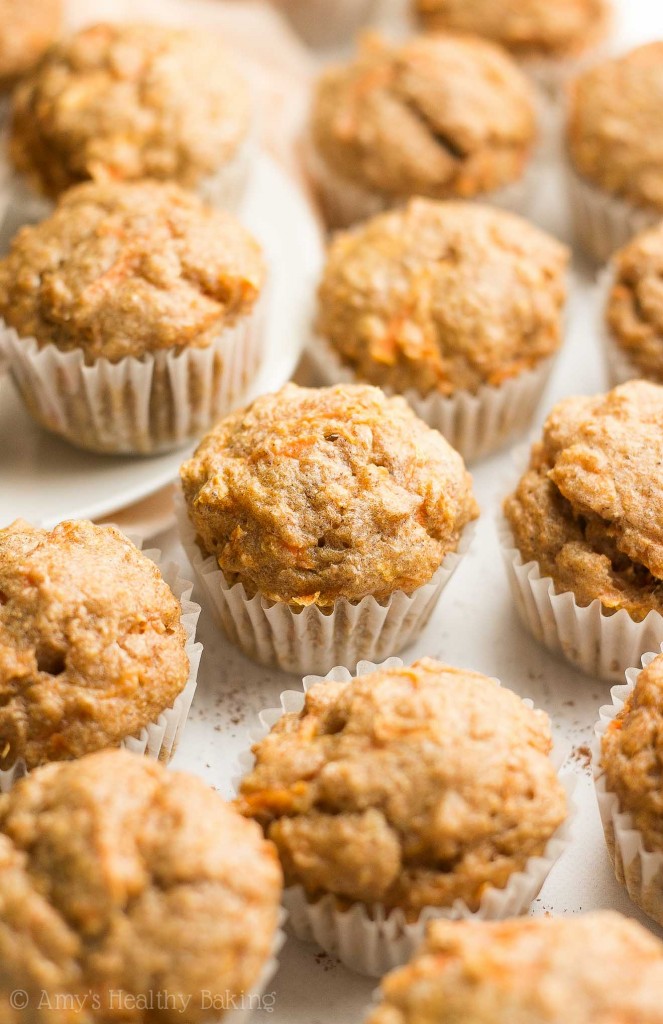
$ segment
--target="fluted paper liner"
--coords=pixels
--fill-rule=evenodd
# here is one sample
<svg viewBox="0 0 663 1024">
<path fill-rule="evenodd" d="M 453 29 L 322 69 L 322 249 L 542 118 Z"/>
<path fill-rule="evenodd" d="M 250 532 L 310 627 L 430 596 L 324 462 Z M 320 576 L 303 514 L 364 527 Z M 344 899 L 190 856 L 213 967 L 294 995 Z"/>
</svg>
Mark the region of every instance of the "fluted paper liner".
<svg viewBox="0 0 663 1024">
<path fill-rule="evenodd" d="M 626 199 L 612 195 L 598 186 L 594 185 L 575 171 L 567 158 L 566 173 L 575 237 L 584 252 L 596 262 L 602 264 L 608 262 L 615 251 L 622 247 L 641 231 L 656 225 L 663 218 L 663 212 L 638 206 Z"/>
<path fill-rule="evenodd" d="M 422 942 L 428 922 L 437 918 L 447 919 L 498 920 L 526 913 L 555 863 L 570 844 L 571 821 L 574 804 L 572 798 L 575 782 L 574 776 L 566 775 L 559 778 L 566 791 L 569 812 L 565 821 L 549 840 L 542 856 L 529 858 L 525 871 L 513 872 L 504 889 L 486 887 L 478 911 L 472 911 L 463 900 L 456 900 L 451 907 L 426 907 L 415 921 L 409 921 L 402 910 L 389 910 L 380 905 L 369 907 L 361 903 L 352 904 L 348 909 L 340 910 L 335 896 L 328 895 L 314 903 L 308 901 L 302 886 L 293 886 L 285 889 L 284 900 L 290 924 L 297 938 L 304 941 L 313 941 L 329 954 L 338 957 L 350 970 L 373 977 L 379 977 L 408 961 Z M 354 676 L 346 668 L 337 666 L 324 676 L 308 676 L 303 678 L 303 691 L 285 691 L 280 698 L 280 707 L 263 711 L 259 716 L 260 725 L 251 736 L 252 744 L 259 742 L 285 713 L 302 711 L 306 692 L 316 683 L 327 681 L 349 682 Z M 393 656 L 380 665 L 361 660 L 356 667 L 356 677 L 367 675 L 383 668 L 401 668 L 404 662 Z M 242 778 L 253 768 L 254 756 L 248 751 L 241 755 L 235 785 L 237 791 Z M 551 755 L 556 767 L 560 767 L 564 759 L 564 752 L 554 749 Z"/>
<path fill-rule="evenodd" d="M 41 426 L 83 449 L 109 454 L 152 454 L 173 450 L 200 436 L 240 401 L 262 362 L 264 346 L 263 317 L 266 297 L 262 296 L 251 313 L 240 318 L 237 323 L 222 330 L 208 347 L 162 350 L 139 357 L 127 356 L 115 364 L 103 357 L 86 366 L 83 349 L 62 352 L 53 343 L 40 348 L 35 338 L 22 338 L 0 318 L 0 349 L 8 353 L 11 371 L 30 413 Z"/>
<path fill-rule="evenodd" d="M 137 754 L 166 763 L 170 761 L 175 752 L 185 726 L 197 685 L 197 677 L 202 651 L 202 643 L 196 641 L 196 629 L 201 607 L 191 599 L 193 583 L 182 576 L 180 568 L 174 561 L 165 561 L 158 549 L 146 549 L 143 553 L 157 565 L 165 581 L 182 606 L 181 621 L 186 633 L 185 649 L 189 662 L 189 675 L 184 688 L 170 707 L 165 709 L 155 721 L 145 726 L 138 735 L 125 738 L 120 746 Z M 24 762 L 20 761 L 8 769 L 0 772 L 0 792 L 8 792 L 14 783 L 27 773 Z M 130 540 L 140 549 L 142 545 L 142 539 L 131 536 Z"/>
<path fill-rule="evenodd" d="M 311 46 L 323 48 L 337 46 L 350 41 L 357 31 L 370 20 L 378 4 L 378 0 L 283 0 L 280 5 L 298 33 Z"/>
<path fill-rule="evenodd" d="M 497 450 L 519 435 L 526 432 L 531 423 L 553 368 L 553 357 L 541 361 L 534 369 L 527 370 L 508 380 L 498 387 L 482 385 L 475 394 L 461 390 L 450 396 L 444 396 L 435 392 L 424 397 L 412 388 L 401 393 L 417 415 L 430 426 L 439 431 L 467 462 L 474 461 Z M 321 338 L 314 338 L 306 349 L 316 371 L 326 383 L 353 383 L 358 379 L 352 370 L 344 364 L 329 342 Z M 396 394 L 390 387 L 384 387 L 386 394 Z"/>
<path fill-rule="evenodd" d="M 657 646 L 663 639 L 663 616 L 653 609 L 642 622 L 635 622 L 624 608 L 610 615 L 605 613 L 598 598 L 585 607 L 578 605 L 572 592 L 557 593 L 552 578 L 542 575 L 537 561 L 525 562 L 515 544 L 512 532 L 505 517 L 500 513 L 497 525 L 502 553 L 512 594 L 522 622 L 534 637 L 553 653 L 560 654 L 588 675 L 610 681 L 620 680 L 630 665 L 637 664 L 643 653 Z"/>
<path fill-rule="evenodd" d="M 595 727 L 595 738 L 592 750 L 592 765 L 599 810 L 608 849 L 617 880 L 625 886 L 631 899 L 648 915 L 659 924 L 663 926 L 663 852 L 648 852 L 641 832 L 635 828 L 631 814 L 621 811 L 618 796 L 608 788 L 604 772 L 601 766 L 602 739 L 610 724 L 622 710 L 627 699 L 633 690 L 641 670 L 631 668 L 626 673 L 626 684 L 613 687 L 611 691 L 612 704 L 601 707 L 599 720 Z M 646 667 L 658 654 L 649 652 L 641 657 L 642 666 Z"/>
<path fill-rule="evenodd" d="M 425 627 L 442 592 L 469 548 L 474 531 L 473 522 L 464 528 L 457 551 L 448 554 L 430 581 L 409 594 L 396 590 L 383 605 L 370 595 L 354 604 L 343 597 L 336 601 L 331 612 L 326 613 L 314 604 L 296 611 L 286 604 L 273 602 L 257 594 L 249 598 L 241 582 L 229 585 L 214 556 L 205 557 L 199 549 L 182 494 L 178 493 L 175 500 L 180 538 L 200 585 L 209 599 L 214 613 L 229 639 L 249 658 L 267 666 L 300 675 L 311 672 L 325 672 L 340 663 L 352 668 L 362 658 L 382 659 L 412 642 Z"/>
</svg>

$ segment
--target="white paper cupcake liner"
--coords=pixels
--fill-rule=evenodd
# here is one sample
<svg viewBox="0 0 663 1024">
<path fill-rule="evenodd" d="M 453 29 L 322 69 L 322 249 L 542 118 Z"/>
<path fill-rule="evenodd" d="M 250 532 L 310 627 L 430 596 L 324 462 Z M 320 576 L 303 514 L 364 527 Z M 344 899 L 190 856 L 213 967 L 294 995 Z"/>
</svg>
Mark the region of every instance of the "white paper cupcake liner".
<svg viewBox="0 0 663 1024">
<path fill-rule="evenodd" d="M 372 19 L 378 5 L 378 0 L 279 0 L 279 4 L 295 29 L 308 45 L 317 48 L 335 47 L 350 41 L 358 30 Z"/>
<path fill-rule="evenodd" d="M 418 416 L 431 427 L 439 431 L 468 463 L 496 451 L 518 436 L 525 433 L 530 426 L 547 384 L 554 364 L 554 358 L 547 358 L 532 369 L 521 373 L 497 387 L 482 385 L 475 394 L 463 390 L 447 397 L 434 392 L 424 397 L 411 388 L 403 392 L 403 396 Z M 327 384 L 356 382 L 357 378 L 352 369 L 344 365 L 338 354 L 325 339 L 315 338 L 309 344 L 307 352 L 318 376 Z M 394 395 L 393 389 L 384 386 L 385 393 Z"/>
<path fill-rule="evenodd" d="M 126 737 L 120 745 L 124 748 L 151 759 L 168 763 L 174 755 L 185 726 L 196 689 L 198 672 L 203 646 L 201 642 L 196 641 L 196 629 L 202 607 L 191 599 L 193 583 L 182 575 L 181 569 L 174 561 L 164 560 L 159 549 L 145 549 L 143 553 L 157 565 L 163 578 L 181 605 L 182 610 L 181 619 L 186 635 L 185 651 L 189 662 L 189 674 L 186 684 L 171 706 L 163 711 L 155 721 L 145 726 L 137 736 Z M 19 761 L 10 768 L 0 772 L 0 792 L 8 792 L 16 781 L 27 773 L 25 762 Z M 131 542 L 141 550 L 143 541 L 140 537 L 129 535 Z"/>
<path fill-rule="evenodd" d="M 663 852 L 651 852 L 646 849 L 642 833 L 634 827 L 632 816 L 621 810 L 618 797 L 614 792 L 608 789 L 604 772 L 601 767 L 602 739 L 610 724 L 622 710 L 627 699 L 633 690 L 641 670 L 631 668 L 626 673 L 627 684 L 613 687 L 611 691 L 612 703 L 601 708 L 599 720 L 595 727 L 595 739 L 592 750 L 592 765 L 599 810 L 608 849 L 617 880 L 625 886 L 631 899 L 648 915 L 659 924 L 663 926 Z M 642 664 L 645 668 L 658 654 L 649 652 L 642 657 Z"/>
<path fill-rule="evenodd" d="M 423 940 L 427 924 L 435 918 L 448 919 L 498 920 L 526 913 L 554 865 L 571 842 L 571 824 L 575 807 L 573 797 L 575 778 L 569 774 L 559 778 L 566 792 L 569 812 L 565 821 L 556 831 L 547 844 L 543 856 L 529 858 L 525 870 L 511 875 L 504 889 L 489 887 L 485 890 L 478 910 L 473 911 L 461 900 L 456 900 L 451 907 L 426 907 L 415 921 L 409 921 L 402 910 L 389 911 L 381 905 L 370 907 L 357 903 L 341 911 L 334 896 L 328 895 L 314 903 L 309 902 L 301 885 L 285 889 L 284 900 L 292 930 L 298 939 L 317 943 L 324 951 L 339 958 L 350 970 L 373 977 L 379 977 L 409 960 Z M 280 707 L 263 711 L 259 716 L 259 726 L 251 735 L 252 744 L 261 740 L 285 713 L 302 711 L 306 691 L 320 681 L 349 681 L 354 677 L 345 667 L 336 667 L 324 677 L 312 676 L 303 679 L 303 691 L 285 691 L 280 698 Z M 381 665 L 362 660 L 356 667 L 356 677 L 364 676 L 386 667 L 403 667 L 402 659 L 391 657 Z M 248 751 L 241 755 L 235 787 L 238 791 L 240 780 L 253 768 L 254 756 Z M 561 767 L 565 752 L 555 749 L 550 756 L 556 767 Z"/>
<path fill-rule="evenodd" d="M 53 343 L 40 348 L 35 338 L 21 338 L 0 319 L 0 349 L 6 348 L 14 378 L 30 413 L 40 425 L 80 448 L 101 453 L 147 455 L 175 449 L 202 435 L 212 424 L 239 403 L 262 362 L 264 345 L 263 315 L 266 303 L 264 295 L 251 313 L 221 332 L 215 342 L 204 348 L 186 348 L 181 353 L 166 349 L 137 358 L 127 357 L 114 364 L 102 358 L 87 366 L 82 349 L 62 353 Z"/>
<path fill-rule="evenodd" d="M 573 225 L 577 243 L 590 258 L 601 264 L 608 262 L 614 252 L 625 245 L 639 232 L 657 224 L 663 217 L 660 211 L 639 207 L 625 199 L 611 195 L 588 181 L 572 168 L 567 158 L 566 173 Z"/>
<path fill-rule="evenodd" d="M 557 593 L 551 577 L 541 575 L 539 564 L 534 561 L 524 563 L 506 518 L 500 513 L 497 524 L 498 535 L 512 595 L 522 622 L 534 637 L 553 653 L 560 654 L 589 676 L 611 681 L 620 680 L 628 667 L 639 662 L 642 655 L 663 641 L 663 616 L 653 609 L 642 622 L 635 622 L 624 608 L 608 616 L 597 598 L 585 607 L 578 605 L 572 592 Z"/>
<path fill-rule="evenodd" d="M 176 494 L 176 509 L 180 538 L 200 585 L 210 602 L 212 610 L 231 642 L 251 659 L 265 665 L 300 675 L 312 672 L 326 672 L 336 665 L 352 667 L 365 657 L 379 661 L 410 644 L 425 627 L 442 592 L 469 548 L 475 525 L 469 524 L 463 532 L 457 551 L 448 554 L 430 581 L 409 594 L 397 590 L 383 605 L 370 595 L 355 604 L 343 598 L 336 602 L 331 613 L 326 614 L 314 604 L 296 611 L 286 604 L 272 602 L 257 594 L 249 598 L 241 582 L 229 586 L 214 556 L 204 557 L 198 546 L 182 494 Z"/>
</svg>

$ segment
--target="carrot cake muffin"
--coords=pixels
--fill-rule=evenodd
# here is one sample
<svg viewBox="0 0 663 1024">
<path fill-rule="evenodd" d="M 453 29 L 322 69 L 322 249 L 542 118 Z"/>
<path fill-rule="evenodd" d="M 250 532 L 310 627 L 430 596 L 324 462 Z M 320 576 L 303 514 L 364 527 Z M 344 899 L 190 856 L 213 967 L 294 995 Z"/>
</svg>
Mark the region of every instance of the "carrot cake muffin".
<svg viewBox="0 0 663 1024">
<path fill-rule="evenodd" d="M 536 137 L 535 113 L 528 83 L 511 59 L 496 46 L 482 40 L 445 35 L 416 38 L 395 47 L 373 35 L 364 39 L 357 56 L 350 64 L 331 68 L 320 78 L 314 98 L 310 130 L 310 156 L 311 170 L 331 227 L 347 225 L 418 194 L 434 198 L 470 198 L 489 195 L 497 201 L 503 188 L 522 182 Z"/>
<path fill-rule="evenodd" d="M 548 755 L 552 745 L 549 719 L 491 678 L 424 659 L 408 667 L 383 668 L 347 682 L 326 680 L 309 687 L 302 712 L 283 714 L 266 737 L 254 746 L 255 766 L 241 783 L 238 805 L 243 814 L 258 820 L 279 851 L 287 886 L 301 885 L 311 902 L 330 893 L 342 907 L 354 902 L 401 909 L 413 920 L 424 907 L 449 907 L 459 898 L 475 911 L 487 887 L 504 888 L 512 874 L 524 870 L 529 858 L 539 856 L 567 813 L 565 794 Z"/>
<path fill-rule="evenodd" d="M 243 365 L 247 374 L 256 368 L 256 341 L 250 342 L 251 316 L 265 281 L 265 265 L 259 244 L 229 213 L 209 207 L 191 193 L 173 184 L 148 181 L 136 183 L 86 183 L 64 193 L 50 218 L 20 230 L 11 243 L 9 254 L 0 261 L 0 316 L 17 333 L 10 350 L 19 384 L 31 411 L 41 424 L 78 445 L 104 451 L 146 451 L 175 446 L 206 429 L 228 406 L 227 379 Z M 48 376 L 51 356 L 38 358 L 44 348 L 56 353 L 80 353 L 77 367 L 68 359 L 66 375 L 79 374 L 81 387 L 63 389 L 56 372 L 55 381 Z M 134 379 L 135 394 L 126 386 L 128 374 L 142 374 Z M 114 376 L 99 361 L 119 366 Z M 97 366 L 97 378 L 84 368 Z"/>
<path fill-rule="evenodd" d="M 240 161 L 251 129 L 251 101 L 248 87 L 213 33 L 149 24 L 99 24 L 85 28 L 51 48 L 31 75 L 22 82 L 14 95 L 10 149 L 14 164 L 37 192 L 53 199 L 70 186 L 89 179 L 104 183 L 149 178 L 170 180 L 191 188 L 200 188 L 208 197 L 223 200 L 224 175 Z"/>
<path fill-rule="evenodd" d="M 8 1024 L 19 1020 L 93 1023 L 117 1017 L 132 1024 L 216 1021 L 258 985 L 272 952 L 279 916 L 281 873 L 271 844 L 265 843 L 258 828 L 245 820 L 197 777 L 176 773 L 124 751 L 105 751 L 89 755 L 75 764 L 53 764 L 37 770 L 0 800 L 0 1019 Z M 26 998 L 17 1011 L 14 992 Z"/>
<path fill-rule="evenodd" d="M 390 974 L 382 983 L 380 1003 L 365 1024 L 456 1024 L 461 1020 L 470 1024 L 579 1024 L 663 1024 L 663 1010 L 660 996 L 663 985 L 663 944 L 637 923 L 614 912 L 603 911 L 577 916 L 491 922 L 433 922 L 420 950 L 408 965 Z"/>
<path fill-rule="evenodd" d="M 605 311 L 609 348 L 614 350 L 630 377 L 640 376 L 663 385 L 663 227 L 659 226 L 637 236 L 634 240 L 616 254 L 612 262 L 610 286 Z"/>
<path fill-rule="evenodd" d="M 57 37 L 62 27 L 63 11 L 63 0 L 0 0 L 0 21 L 2 28 L 0 39 L 0 90 L 12 86 L 16 79 L 32 68 L 43 52 Z"/>
<path fill-rule="evenodd" d="M 181 606 L 155 565 L 115 528 L 98 526 L 86 521 L 64 522 L 48 532 L 19 520 L 0 531 L 0 769 L 6 769 L 22 758 L 29 769 L 49 761 L 73 759 L 96 749 L 118 745 L 158 718 L 185 687 L 189 673 Z"/>
<path fill-rule="evenodd" d="M 567 133 L 568 152 L 571 165 L 570 181 L 579 239 L 591 255 L 599 260 L 606 260 L 615 249 L 623 245 L 639 230 L 658 221 L 663 215 L 663 147 L 660 130 L 660 112 L 663 101 L 663 42 L 655 42 L 640 47 L 621 57 L 600 63 L 581 74 L 573 83 L 570 91 Z"/>
</svg>

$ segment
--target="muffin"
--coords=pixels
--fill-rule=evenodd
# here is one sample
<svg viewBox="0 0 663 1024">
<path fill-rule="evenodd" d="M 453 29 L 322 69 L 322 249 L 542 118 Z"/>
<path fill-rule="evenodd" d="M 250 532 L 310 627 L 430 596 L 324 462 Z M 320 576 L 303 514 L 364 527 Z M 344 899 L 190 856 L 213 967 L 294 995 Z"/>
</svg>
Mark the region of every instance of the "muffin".
<svg viewBox="0 0 663 1024">
<path fill-rule="evenodd" d="M 172 772 L 121 750 L 91 754 L 75 764 L 54 764 L 38 769 L 0 800 L 0 1015 L 7 1023 L 24 1017 L 35 1022 L 100 1022 L 116 1018 L 136 1024 L 216 1021 L 262 986 L 275 965 L 269 961 L 277 934 L 282 876 L 271 844 L 265 842 L 256 826 L 242 818 L 199 778 Z M 16 992 L 26 1000 L 16 1011 Z"/>
<path fill-rule="evenodd" d="M 201 651 L 187 636 L 179 596 L 187 598 L 192 586 L 174 576 L 175 595 L 158 567 L 115 528 L 98 526 L 86 521 L 64 522 L 48 532 L 19 520 L 0 531 L 0 770 L 8 771 L 18 763 L 29 770 L 47 762 L 74 759 L 97 749 L 128 744 L 168 760 L 177 731 L 183 726 L 195 686 L 195 660 Z M 163 569 L 173 579 L 172 566 Z"/>
<path fill-rule="evenodd" d="M 637 664 L 641 655 L 663 641 L 663 531 L 658 517 L 652 513 L 663 499 L 663 387 L 642 381 L 632 381 L 600 396 L 565 399 L 553 409 L 544 427 L 542 440 L 533 445 L 529 466 L 514 492 L 505 500 L 505 558 L 513 593 L 521 616 L 533 635 L 551 649 L 562 653 L 587 673 L 618 680 L 629 665 Z"/>
<path fill-rule="evenodd" d="M 493 679 L 424 658 L 407 668 L 397 658 L 356 678 L 335 671 L 323 680 L 312 679 L 296 710 L 283 710 L 269 732 L 252 747 L 256 762 L 239 785 L 238 808 L 259 822 L 276 846 L 283 866 L 292 923 L 300 938 L 312 934 L 322 947 L 338 956 L 352 969 L 376 975 L 408 957 L 424 933 L 426 921 L 435 916 L 508 916 L 527 910 L 555 858 L 549 842 L 567 816 L 567 798 L 549 755 L 552 745 L 549 719 Z"/>
<path fill-rule="evenodd" d="M 663 1024 L 660 994 L 663 981 L 663 944 L 642 926 L 612 911 L 602 911 L 576 916 L 507 921 L 498 923 L 433 922 L 419 951 L 408 965 L 388 976 L 382 984 L 380 1005 L 369 1015 L 366 1024 L 454 1024 L 461 1020 L 478 1024 L 578 1024 Z"/>
<path fill-rule="evenodd" d="M 466 527 L 479 513 L 462 459 L 437 432 L 424 425 L 401 398 L 387 399 L 379 389 L 357 385 L 311 390 L 287 384 L 280 392 L 264 396 L 218 423 L 180 470 L 186 513 L 182 515 L 182 536 L 193 565 L 231 640 L 253 659 L 294 672 L 325 671 L 338 664 L 355 665 L 360 658 L 383 658 L 409 643 L 423 627 L 468 542 Z"/>
<path fill-rule="evenodd" d="M 46 49 L 58 36 L 62 27 L 63 13 L 63 0 L 0 0 L 0 20 L 2 24 L 2 34 L 0 40 L 0 91 L 10 88 L 18 78 L 30 70 Z"/>
<path fill-rule="evenodd" d="M 521 210 L 526 204 L 528 180 L 526 173 L 537 134 L 534 107 L 529 84 L 507 54 L 486 41 L 442 35 L 415 38 L 401 45 L 391 45 L 374 35 L 363 39 L 357 56 L 350 63 L 327 70 L 318 81 L 312 107 L 308 144 L 309 168 L 330 228 L 342 227 L 402 203 L 415 194 L 437 199 L 480 197 Z"/>
<path fill-rule="evenodd" d="M 71 186 L 90 180 L 103 184 L 149 178 L 170 181 L 199 192 L 204 199 L 217 205 L 233 207 L 239 202 L 247 178 L 252 115 L 249 89 L 215 34 L 155 24 L 109 24 L 90 25 L 50 48 L 31 75 L 27 76 L 13 95 L 10 157 L 16 169 L 35 193 L 52 201 Z"/>
<path fill-rule="evenodd" d="M 380 214 L 359 227 L 336 235 L 331 243 L 320 287 L 317 322 L 319 367 L 328 377 L 355 378 L 404 394 L 417 413 L 440 432 L 468 459 L 486 454 L 529 425 L 561 341 L 568 252 L 559 242 L 513 214 L 477 204 L 416 199 L 410 200 L 403 209 Z"/>
<path fill-rule="evenodd" d="M 601 719 L 596 728 L 597 738 L 593 761 L 598 800 L 608 848 L 617 878 L 626 887 L 631 898 L 654 920 L 663 926 L 663 823 L 659 766 L 663 758 L 663 654 L 649 654 L 642 659 L 643 670 L 627 672 L 627 685 L 613 688 L 613 704 L 601 709 Z"/>
<path fill-rule="evenodd" d="M 641 377 L 663 385 L 663 225 L 640 234 L 615 255 L 603 281 L 604 331 L 611 383 L 618 384 L 634 377 Z"/>
<path fill-rule="evenodd" d="M 258 304 L 266 272 L 261 249 L 251 235 L 228 213 L 207 206 L 194 195 L 173 184 L 148 181 L 136 183 L 86 183 L 64 193 L 49 219 L 19 230 L 0 266 L 0 306 L 13 374 L 31 413 L 42 426 L 80 447 L 103 453 L 148 454 L 175 448 L 200 435 L 242 396 L 262 357 Z"/>
<path fill-rule="evenodd" d="M 655 42 L 640 47 L 619 58 L 603 62 L 580 75 L 572 84 L 569 96 L 567 135 L 570 192 L 578 241 L 589 256 L 603 263 L 639 231 L 656 224 L 663 216 L 663 144 L 660 131 L 660 111 L 663 100 L 663 42 Z"/>
</svg>

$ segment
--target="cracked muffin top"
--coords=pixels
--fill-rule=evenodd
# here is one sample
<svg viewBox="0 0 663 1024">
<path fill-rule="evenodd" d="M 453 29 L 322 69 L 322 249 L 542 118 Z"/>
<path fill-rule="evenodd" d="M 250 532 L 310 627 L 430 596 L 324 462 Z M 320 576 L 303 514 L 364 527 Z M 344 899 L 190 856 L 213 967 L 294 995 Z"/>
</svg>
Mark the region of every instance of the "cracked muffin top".
<svg viewBox="0 0 663 1024">
<path fill-rule="evenodd" d="M 614 277 L 608 298 L 605 313 L 610 336 L 623 351 L 633 365 L 635 373 L 659 384 L 663 384 L 663 227 L 658 226 L 639 235 L 612 258 Z"/>
<path fill-rule="evenodd" d="M 562 310 L 566 295 L 565 274 L 569 251 L 554 239 L 515 215 L 480 205 L 414 199 L 403 209 L 379 215 L 358 228 L 335 236 L 330 246 L 319 294 L 318 332 L 361 379 L 402 392 L 412 388 L 424 396 L 433 391 L 447 395 L 461 389 L 476 392 L 481 385 L 499 385 L 553 353 L 561 344 Z"/>
<path fill-rule="evenodd" d="M 543 576 L 551 576 L 558 591 L 573 591 L 578 605 L 585 606 L 598 599 L 607 613 L 623 608 L 638 622 L 652 609 L 663 613 L 663 520 L 651 512 L 663 505 L 663 387 L 635 380 L 600 396 L 565 399 L 554 408 L 544 427 L 542 440 L 533 446 L 529 467 L 514 493 L 506 500 L 504 510 L 524 562 L 538 561 Z"/>
<path fill-rule="evenodd" d="M 634 690 L 628 698 L 622 710 L 608 726 L 601 743 L 601 765 L 608 789 L 618 796 L 621 811 L 631 814 L 636 829 L 642 833 L 646 849 L 655 852 L 663 852 L 663 788 L 661 782 L 661 766 L 663 762 L 663 654 L 653 659 L 638 675 Z"/>
<path fill-rule="evenodd" d="M 223 419 L 203 440 L 192 458 L 180 468 L 188 512 L 203 552 L 215 556 L 228 584 L 241 582 L 249 596 L 259 593 L 270 600 L 298 606 L 331 606 L 340 597 L 356 602 L 369 595 L 383 602 L 397 589 L 409 593 L 430 580 L 448 553 L 456 550 L 464 526 L 479 514 L 462 458 L 440 435 L 417 418 L 402 398 L 389 399 L 378 389 L 362 385 L 314 389 L 286 385 L 280 392 L 259 397 L 253 404 Z"/>
<path fill-rule="evenodd" d="M 654 42 L 635 49 L 625 56 L 600 63 L 581 74 L 570 86 L 567 136 L 569 153 L 576 170 L 593 184 L 608 192 L 638 205 L 663 211 L 663 135 L 661 131 L 661 107 L 663 103 L 663 42 Z"/>
<path fill-rule="evenodd" d="M 566 798 L 549 755 L 552 744 L 548 717 L 490 678 L 423 659 L 406 668 L 384 668 L 348 682 L 323 681 L 310 687 L 301 713 L 286 713 L 253 749 L 257 763 L 241 784 L 238 806 L 243 813 L 258 820 L 278 848 L 288 885 L 301 884 L 312 900 L 329 892 L 340 899 L 400 908 L 415 915 L 425 906 L 449 906 L 459 898 L 475 911 L 487 886 L 504 887 L 512 873 L 523 869 L 529 857 L 540 855 L 566 814 Z"/>
<path fill-rule="evenodd" d="M 521 177 L 536 137 L 535 117 L 529 84 L 507 54 L 484 40 L 443 35 L 417 38 L 395 47 L 375 36 L 365 38 L 356 57 L 350 64 L 325 71 L 318 84 L 312 110 L 312 137 L 315 148 L 333 171 L 357 184 L 394 198 L 417 194 L 438 198 L 462 198 L 497 190 Z"/>
<path fill-rule="evenodd" d="M 152 24 L 99 24 L 85 28 L 50 48 L 33 72 L 20 83 L 13 97 L 10 155 L 17 169 L 27 175 L 33 188 L 53 198 L 70 186 L 89 179 L 105 182 L 149 178 L 171 180 L 191 188 L 231 160 L 250 132 L 251 102 L 248 88 L 216 34 Z"/>
<path fill-rule="evenodd" d="M 48 532 L 18 520 L 0 531 L 0 769 L 10 768 L 21 757 L 29 769 L 48 761 L 66 760 L 103 747 L 118 745 L 125 738 L 136 734 L 171 704 L 187 683 L 189 668 L 180 604 L 153 563 L 115 528 L 98 526 L 86 521 L 64 522 Z"/>
<path fill-rule="evenodd" d="M 663 944 L 639 924 L 610 910 L 576 916 L 483 922 L 431 921 L 423 945 L 408 965 L 389 974 L 381 984 L 382 1003 L 369 1015 L 366 1024 L 481 1024 L 635 1024 L 663 1024 L 660 994 L 663 986 Z"/>
<path fill-rule="evenodd" d="M 0 0 L 0 22 L 2 29 L 0 40 L 0 89 L 10 87 L 16 79 L 30 69 L 46 49 L 57 37 L 62 27 L 63 13 L 63 0 Z"/>
<path fill-rule="evenodd" d="M 571 57 L 589 49 L 606 34 L 610 22 L 611 4 L 608 0 L 556 0 L 555 4 L 547 0 L 414 0 L 415 7 L 426 28 L 474 34 L 488 38 L 506 48 L 519 58 L 542 57 L 562 58 Z"/>
<path fill-rule="evenodd" d="M 35 337 L 40 345 L 53 344 L 63 351 L 82 349 L 88 363 L 103 357 L 114 363 L 128 356 L 139 358 L 154 350 L 209 346 L 223 329 L 253 308 L 264 282 L 265 268 L 260 245 L 230 214 L 209 207 L 192 194 L 174 185 L 148 181 L 128 184 L 83 184 L 63 194 L 53 214 L 41 223 L 23 227 L 13 238 L 8 256 L 0 261 L 0 316 L 23 337 Z"/>
<path fill-rule="evenodd" d="M 132 1024 L 157 1020 L 169 1022 L 217 1020 L 224 1015 L 201 1000 L 203 991 L 219 999 L 250 992 L 270 956 L 279 914 L 281 874 L 275 853 L 254 824 L 245 820 L 200 780 L 124 751 L 102 751 L 74 763 L 44 766 L 14 786 L 10 794 L 0 797 L 0 1017 L 9 1024 L 22 1018 L 26 1011 L 10 1011 L 10 993 L 22 989 L 30 999 L 30 1019 L 85 1024 L 117 1018 Z M 156 992 L 169 994 L 170 1004 L 153 1011 L 141 1009 L 140 1000 Z M 58 995 L 80 996 L 81 1011 L 56 1011 Z M 37 1010 L 41 990 L 47 990 L 52 1008 Z"/>
</svg>

